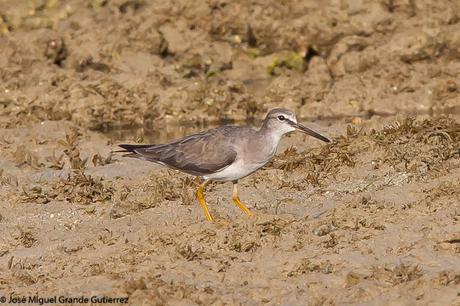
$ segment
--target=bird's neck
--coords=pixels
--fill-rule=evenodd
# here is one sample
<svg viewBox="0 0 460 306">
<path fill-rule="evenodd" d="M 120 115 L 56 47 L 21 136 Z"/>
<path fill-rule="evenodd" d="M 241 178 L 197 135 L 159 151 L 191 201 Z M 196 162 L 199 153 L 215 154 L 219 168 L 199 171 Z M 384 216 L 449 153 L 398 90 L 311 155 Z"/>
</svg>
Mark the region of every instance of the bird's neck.
<svg viewBox="0 0 460 306">
<path fill-rule="evenodd" d="M 285 133 L 283 131 L 275 129 L 269 128 L 271 127 L 264 123 L 264 125 L 260 128 L 259 132 L 268 143 L 265 145 L 270 144 L 272 149 L 275 153 L 282 137 Z"/>
</svg>

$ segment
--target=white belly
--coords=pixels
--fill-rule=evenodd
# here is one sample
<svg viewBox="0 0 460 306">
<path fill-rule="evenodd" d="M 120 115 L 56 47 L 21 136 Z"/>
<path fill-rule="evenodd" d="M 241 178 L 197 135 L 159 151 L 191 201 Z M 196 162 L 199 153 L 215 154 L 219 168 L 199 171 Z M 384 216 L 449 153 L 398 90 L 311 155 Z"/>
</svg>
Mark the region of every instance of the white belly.
<svg viewBox="0 0 460 306">
<path fill-rule="evenodd" d="M 204 176 L 203 175 L 203 179 L 207 180 L 220 181 L 233 181 L 247 176 L 254 172 L 266 164 L 266 162 L 258 163 L 243 164 L 241 160 L 237 160 L 229 166 L 218 172 Z"/>
</svg>

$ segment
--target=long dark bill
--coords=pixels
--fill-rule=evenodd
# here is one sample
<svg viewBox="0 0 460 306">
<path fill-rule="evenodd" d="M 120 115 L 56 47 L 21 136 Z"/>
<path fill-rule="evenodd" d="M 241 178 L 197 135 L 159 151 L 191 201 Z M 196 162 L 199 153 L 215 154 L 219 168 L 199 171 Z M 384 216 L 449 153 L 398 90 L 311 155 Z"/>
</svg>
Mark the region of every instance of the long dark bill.
<svg viewBox="0 0 460 306">
<path fill-rule="evenodd" d="M 298 123 L 293 122 L 289 120 L 289 124 L 298 130 L 306 134 L 325 142 L 328 143 L 331 141 L 326 137 L 304 126 Z"/>
</svg>

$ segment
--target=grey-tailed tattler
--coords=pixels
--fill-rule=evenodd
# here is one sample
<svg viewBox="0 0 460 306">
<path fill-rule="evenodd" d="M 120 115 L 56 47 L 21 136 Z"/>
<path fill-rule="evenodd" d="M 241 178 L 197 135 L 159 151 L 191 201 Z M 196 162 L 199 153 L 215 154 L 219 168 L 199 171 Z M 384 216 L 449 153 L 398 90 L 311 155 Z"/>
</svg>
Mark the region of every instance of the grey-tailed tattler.
<svg viewBox="0 0 460 306">
<path fill-rule="evenodd" d="M 226 125 L 181 138 L 165 144 L 123 144 L 119 145 L 129 157 L 134 157 L 153 162 L 195 176 L 200 177 L 202 181 L 196 193 L 207 220 L 212 221 L 213 219 L 207 207 L 203 192 L 210 181 L 224 182 L 233 181 L 233 202 L 248 215 L 252 217 L 252 212 L 242 203 L 238 195 L 238 180 L 252 174 L 270 161 L 276 153 L 278 145 L 283 135 L 296 130 L 300 131 L 325 142 L 331 142 L 328 138 L 298 123 L 295 115 L 291 111 L 280 108 L 271 110 L 266 116 L 261 128 L 257 129 L 250 126 L 236 126 Z"/>
</svg>

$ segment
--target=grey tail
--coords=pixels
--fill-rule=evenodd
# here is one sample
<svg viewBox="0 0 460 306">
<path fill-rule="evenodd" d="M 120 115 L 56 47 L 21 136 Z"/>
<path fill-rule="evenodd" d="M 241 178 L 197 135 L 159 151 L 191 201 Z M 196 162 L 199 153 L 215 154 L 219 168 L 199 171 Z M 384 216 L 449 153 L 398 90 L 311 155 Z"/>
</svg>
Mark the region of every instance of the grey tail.
<svg viewBox="0 0 460 306">
<path fill-rule="evenodd" d="M 136 157 L 137 153 L 136 150 L 139 149 L 146 148 L 154 146 L 155 145 L 139 145 L 123 144 L 117 145 L 123 149 L 123 150 L 114 151 L 114 152 L 125 153 L 127 153 L 122 156 L 127 157 Z"/>
</svg>

